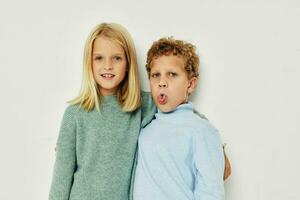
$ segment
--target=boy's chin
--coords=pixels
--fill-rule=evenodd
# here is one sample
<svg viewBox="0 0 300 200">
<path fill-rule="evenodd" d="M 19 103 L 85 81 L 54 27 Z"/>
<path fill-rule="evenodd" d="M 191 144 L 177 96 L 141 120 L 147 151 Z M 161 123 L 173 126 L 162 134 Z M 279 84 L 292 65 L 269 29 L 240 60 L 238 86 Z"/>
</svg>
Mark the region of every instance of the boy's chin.
<svg viewBox="0 0 300 200">
<path fill-rule="evenodd" d="M 166 113 L 170 112 L 176 108 L 177 107 L 173 107 L 165 105 L 157 105 L 157 106 L 161 112 Z"/>
<path fill-rule="evenodd" d="M 161 112 L 166 113 L 171 112 L 177 108 L 179 106 L 183 104 L 188 103 L 186 102 L 180 103 L 175 105 L 171 105 L 167 103 L 163 105 L 162 105 L 157 102 L 156 101 L 156 105 Z"/>
</svg>

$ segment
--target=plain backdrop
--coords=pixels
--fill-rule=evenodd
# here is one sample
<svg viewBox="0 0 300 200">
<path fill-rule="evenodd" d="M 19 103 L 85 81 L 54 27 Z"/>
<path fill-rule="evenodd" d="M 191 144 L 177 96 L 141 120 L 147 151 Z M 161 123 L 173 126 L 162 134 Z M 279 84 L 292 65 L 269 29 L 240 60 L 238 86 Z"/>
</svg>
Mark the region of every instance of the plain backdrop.
<svg viewBox="0 0 300 200">
<path fill-rule="evenodd" d="M 299 93 L 300 77 L 300 0 L 227 0 L 169 1 L 157 0 L 115 1 L 89 0 L 81 1 L 61 0 L 43 1 L 39 0 L 15 1 L 6 1 L 0 0 L 0 90 L 1 94 L 0 113 L 0 200 L 40 200 L 47 199 L 50 186 L 55 155 L 54 150 L 63 113 L 68 101 L 77 95 L 81 86 L 83 48 L 86 38 L 93 27 L 102 22 L 117 22 L 126 27 L 134 39 L 136 46 L 143 89 L 149 91 L 148 81 L 144 67 L 147 50 L 154 41 L 161 37 L 171 36 L 191 42 L 197 46 L 201 61 L 200 79 L 196 92 L 192 97 L 195 107 L 208 118 L 219 130 L 223 139 L 228 145 L 227 152 L 232 164 L 232 175 L 225 183 L 227 200 L 299 200 L 300 158 Z"/>
</svg>

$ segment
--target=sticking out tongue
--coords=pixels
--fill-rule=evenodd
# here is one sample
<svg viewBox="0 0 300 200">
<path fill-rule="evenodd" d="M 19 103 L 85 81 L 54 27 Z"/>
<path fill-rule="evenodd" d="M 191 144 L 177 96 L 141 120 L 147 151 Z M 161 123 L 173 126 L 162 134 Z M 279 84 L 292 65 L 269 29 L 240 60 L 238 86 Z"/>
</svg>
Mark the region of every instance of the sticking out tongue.
<svg viewBox="0 0 300 200">
<path fill-rule="evenodd" d="M 167 103 L 167 96 L 165 94 L 162 94 L 158 95 L 157 99 L 159 104 L 163 105 Z"/>
</svg>

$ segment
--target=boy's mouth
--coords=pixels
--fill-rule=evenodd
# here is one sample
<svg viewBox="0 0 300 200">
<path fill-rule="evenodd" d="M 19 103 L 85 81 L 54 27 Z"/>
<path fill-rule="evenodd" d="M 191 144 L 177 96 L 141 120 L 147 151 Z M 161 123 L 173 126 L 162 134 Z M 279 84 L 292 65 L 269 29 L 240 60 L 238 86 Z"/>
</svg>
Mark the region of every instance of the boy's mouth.
<svg viewBox="0 0 300 200">
<path fill-rule="evenodd" d="M 167 95 L 163 93 L 161 93 L 157 96 L 157 100 L 159 104 L 163 105 L 167 103 L 167 99 L 168 99 Z"/>
<path fill-rule="evenodd" d="M 111 80 L 115 75 L 110 73 L 102 73 L 104 74 L 100 74 L 100 76 L 107 80 Z"/>
</svg>

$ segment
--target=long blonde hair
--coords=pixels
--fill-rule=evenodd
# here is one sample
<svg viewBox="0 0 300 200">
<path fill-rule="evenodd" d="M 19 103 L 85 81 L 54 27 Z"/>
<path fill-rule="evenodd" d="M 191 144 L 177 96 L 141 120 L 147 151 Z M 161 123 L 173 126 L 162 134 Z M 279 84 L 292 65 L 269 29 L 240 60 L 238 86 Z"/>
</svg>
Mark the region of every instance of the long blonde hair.
<svg viewBox="0 0 300 200">
<path fill-rule="evenodd" d="M 101 23 L 94 28 L 87 39 L 85 46 L 84 54 L 83 71 L 83 79 L 81 89 L 79 95 L 74 99 L 68 102 L 73 105 L 78 103 L 82 107 L 87 111 L 91 111 L 95 106 L 97 110 L 100 111 L 100 105 L 102 96 L 99 91 L 98 86 L 93 76 L 92 63 L 92 56 L 93 46 L 95 39 L 101 36 L 104 36 L 120 45 L 124 50 L 126 57 L 128 66 L 128 70 L 123 81 L 121 82 L 119 86 L 116 94 L 123 111 L 128 112 L 133 111 L 140 107 L 141 103 L 141 99 L 140 84 L 138 74 L 138 69 L 136 52 L 133 41 L 130 35 L 126 29 L 122 26 L 116 23 Z"/>
</svg>

